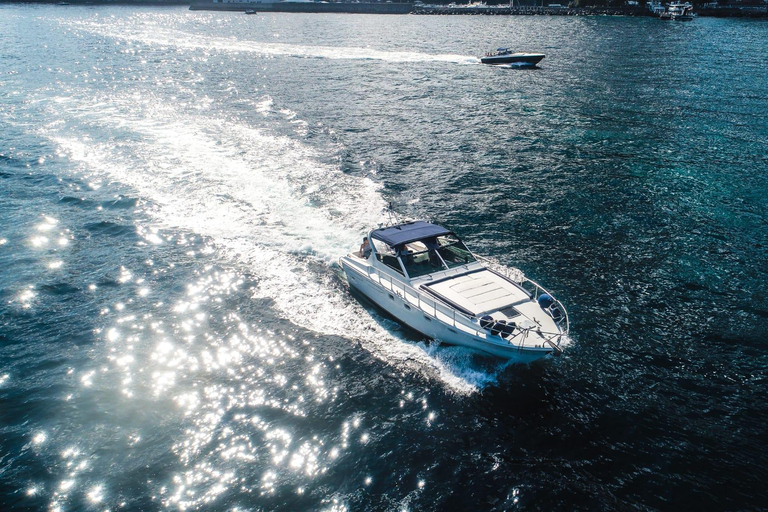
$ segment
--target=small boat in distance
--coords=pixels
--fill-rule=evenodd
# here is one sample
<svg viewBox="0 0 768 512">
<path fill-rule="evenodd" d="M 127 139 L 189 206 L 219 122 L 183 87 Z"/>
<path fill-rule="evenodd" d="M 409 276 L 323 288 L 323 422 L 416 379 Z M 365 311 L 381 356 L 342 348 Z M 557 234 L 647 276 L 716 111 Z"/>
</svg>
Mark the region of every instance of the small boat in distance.
<svg viewBox="0 0 768 512">
<path fill-rule="evenodd" d="M 257 14 L 257 11 L 254 9 L 246 9 L 245 12 L 245 14 L 251 15 L 252 14 Z"/>
<path fill-rule="evenodd" d="M 519 67 L 535 67 L 537 63 L 541 61 L 546 56 L 543 54 L 513 52 L 510 48 L 498 48 L 496 51 L 488 52 L 481 59 L 481 63 L 486 64 L 497 65 L 501 64 Z"/>
<path fill-rule="evenodd" d="M 669 4 L 666 10 L 659 15 L 659 18 L 663 20 L 682 21 L 690 21 L 694 19 L 693 7 L 691 3 L 688 2 L 684 3 L 674 2 Z"/>
<path fill-rule="evenodd" d="M 402 323 L 428 337 L 450 345 L 464 346 L 506 359 L 527 363 L 550 354 L 559 354 L 569 329 L 568 315 L 563 305 L 541 286 L 525 277 L 520 270 L 507 268 L 474 255 L 454 232 L 424 220 L 398 223 L 372 230 L 360 250 L 341 257 L 339 262 L 346 275 L 349 285 Z"/>
</svg>

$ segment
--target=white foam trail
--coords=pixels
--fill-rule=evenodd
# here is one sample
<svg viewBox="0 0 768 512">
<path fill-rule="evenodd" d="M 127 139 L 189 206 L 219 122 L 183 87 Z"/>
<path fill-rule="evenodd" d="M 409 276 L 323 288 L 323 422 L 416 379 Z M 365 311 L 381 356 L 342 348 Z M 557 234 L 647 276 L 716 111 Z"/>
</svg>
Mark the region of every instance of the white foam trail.
<svg viewBox="0 0 768 512">
<path fill-rule="evenodd" d="M 128 42 L 142 43 L 151 46 L 170 47 L 187 50 L 201 51 L 207 54 L 211 51 L 231 53 L 246 53 L 264 56 L 290 56 L 300 58 L 315 58 L 335 60 L 375 60 L 408 63 L 441 62 L 459 64 L 476 64 L 480 62 L 477 57 L 455 54 L 433 54 L 405 51 L 387 51 L 361 47 L 310 46 L 285 43 L 278 43 L 228 38 L 189 33 L 179 30 L 155 26 L 121 26 L 119 31 L 108 25 L 90 22 L 83 22 L 78 26 L 92 33 Z"/>
<path fill-rule="evenodd" d="M 436 373 L 448 387 L 458 394 L 472 393 L 493 381 L 494 377 L 480 375 L 464 359 L 398 338 L 370 317 L 369 313 L 340 286 L 339 271 L 328 268 L 357 244 L 365 228 L 375 225 L 384 204 L 377 183 L 368 178 L 345 174 L 315 149 L 289 137 L 272 135 L 236 122 L 200 117 L 190 118 L 155 104 L 140 115 L 124 115 L 120 107 L 89 105 L 86 123 L 100 123 L 99 132 L 129 131 L 131 142 L 116 144 L 111 136 L 106 142 L 84 141 L 60 132 L 54 120 L 49 134 L 72 159 L 84 162 L 90 180 L 109 178 L 125 184 L 152 201 L 158 221 L 167 226 L 188 230 L 212 239 L 225 255 L 245 265 L 258 277 L 257 296 L 271 298 L 276 309 L 296 324 L 316 332 L 357 339 L 376 356 L 392 365 Z M 76 103 L 62 102 L 56 105 L 69 117 L 82 110 Z M 266 101 L 259 108 L 271 109 Z M 322 198 L 315 192 L 322 187 Z"/>
</svg>

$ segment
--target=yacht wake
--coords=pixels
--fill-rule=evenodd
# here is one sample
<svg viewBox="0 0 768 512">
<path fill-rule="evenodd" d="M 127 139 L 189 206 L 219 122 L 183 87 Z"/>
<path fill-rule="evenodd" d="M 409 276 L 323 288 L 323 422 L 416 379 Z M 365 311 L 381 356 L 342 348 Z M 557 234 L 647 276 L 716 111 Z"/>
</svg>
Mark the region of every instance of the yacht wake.
<svg viewBox="0 0 768 512">
<path fill-rule="evenodd" d="M 365 60 L 408 63 L 440 62 L 459 64 L 475 64 L 480 61 L 476 57 L 457 54 L 433 54 L 420 52 L 379 50 L 363 47 L 309 45 L 269 42 L 246 39 L 224 38 L 219 36 L 203 35 L 157 26 L 142 25 L 123 27 L 118 31 L 111 30 L 108 25 L 95 22 L 85 22 L 80 24 L 80 28 L 104 37 L 109 37 L 131 44 L 140 44 L 155 48 L 169 47 L 198 52 L 208 55 L 212 53 L 239 53 L 267 57 L 287 56 L 298 58 L 340 60 Z"/>
<path fill-rule="evenodd" d="M 74 127 L 54 119 L 44 131 L 72 159 L 82 164 L 81 172 L 91 182 L 115 180 L 130 187 L 152 202 L 151 214 L 163 228 L 188 230 L 211 239 L 221 255 L 244 266 L 257 277 L 256 297 L 268 298 L 281 315 L 298 325 L 319 333 L 355 339 L 377 357 L 391 364 L 433 374 L 457 394 L 473 393 L 493 383 L 500 368 L 485 372 L 473 368 L 470 354 L 452 348 L 436 350 L 436 346 L 410 342 L 370 318 L 370 313 L 350 295 L 336 264 L 337 258 L 353 249 L 367 228 L 375 224 L 384 205 L 379 184 L 369 178 L 347 175 L 333 160 L 334 149 L 318 149 L 291 138 L 228 120 L 180 114 L 169 107 L 154 104 L 137 115 L 119 102 L 89 107 L 87 115 L 75 102 L 57 101 L 56 110 L 71 118 L 77 110 L 84 125 Z M 86 126 L 91 135 L 80 133 Z M 117 133 L 124 142 L 115 143 Z M 259 108 L 273 109 L 268 103 Z"/>
</svg>

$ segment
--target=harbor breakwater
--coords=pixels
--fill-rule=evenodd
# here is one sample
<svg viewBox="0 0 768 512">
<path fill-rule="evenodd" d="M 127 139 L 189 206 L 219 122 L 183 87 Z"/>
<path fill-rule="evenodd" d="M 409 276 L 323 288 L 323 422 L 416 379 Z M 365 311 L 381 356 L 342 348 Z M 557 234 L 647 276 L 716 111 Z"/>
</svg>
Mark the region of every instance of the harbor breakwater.
<svg viewBox="0 0 768 512">
<path fill-rule="evenodd" d="M 190 10 L 240 11 L 253 10 L 260 12 L 331 13 L 388 14 L 447 15 L 509 15 L 592 16 L 656 16 L 642 6 L 629 6 L 609 7 L 591 6 L 574 8 L 570 7 L 502 6 L 460 6 L 416 5 L 412 3 L 368 2 L 233 2 L 222 3 L 207 1 L 201 1 L 190 4 Z M 714 17 L 768 17 L 768 11 L 733 8 L 698 9 L 697 14 L 701 16 Z"/>
<path fill-rule="evenodd" d="M 334 3 L 320 2 L 262 2 L 244 2 L 240 3 L 234 2 L 221 3 L 207 2 L 193 2 L 190 6 L 190 10 L 213 10 L 238 11 L 255 10 L 259 12 L 284 12 L 307 13 L 347 13 L 370 14 L 408 14 L 414 12 L 414 5 L 410 3 L 348 2 L 338 2 Z"/>
<path fill-rule="evenodd" d="M 523 6 L 519 7 L 501 6 L 460 6 L 416 5 L 412 3 L 354 2 L 225 2 L 198 1 L 190 5 L 190 10 L 205 10 L 238 11 L 254 10 L 260 12 L 342 13 L 401 14 L 440 15 L 620 15 L 639 16 L 652 15 L 648 10 L 638 7 L 591 7 L 579 8 Z"/>
<path fill-rule="evenodd" d="M 214 2 L 210 0 L 197 1 L 181 0 L 68 0 L 64 3 L 57 0 L 41 0 L 33 3 L 44 4 L 75 5 L 114 5 L 179 6 L 189 5 L 189 10 L 224 11 L 243 12 L 251 10 L 259 12 L 391 14 L 444 15 L 521 15 L 526 16 L 537 15 L 560 16 L 622 16 L 643 17 L 655 15 L 642 6 L 619 6 L 615 7 L 597 6 L 573 7 L 559 6 L 519 6 L 511 7 L 507 5 L 489 6 L 467 5 L 426 5 L 407 2 L 303 2 L 299 1 L 271 2 Z M 700 17 L 739 18 L 768 18 L 768 7 L 762 4 L 750 5 L 726 5 L 713 8 L 697 8 L 695 12 Z M 4 0 L 0 0 L 0 4 L 17 2 Z"/>
</svg>

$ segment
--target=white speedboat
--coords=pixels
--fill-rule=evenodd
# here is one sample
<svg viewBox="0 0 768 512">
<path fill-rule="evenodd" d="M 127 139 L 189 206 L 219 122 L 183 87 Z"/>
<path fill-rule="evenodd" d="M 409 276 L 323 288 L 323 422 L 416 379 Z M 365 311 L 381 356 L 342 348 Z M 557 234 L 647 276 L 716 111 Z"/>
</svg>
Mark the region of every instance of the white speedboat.
<svg viewBox="0 0 768 512">
<path fill-rule="evenodd" d="M 428 337 L 447 344 L 464 346 L 497 356 L 522 362 L 529 362 L 550 354 L 560 354 L 569 326 L 567 312 L 561 303 L 542 287 L 527 278 L 517 269 L 507 269 L 475 256 L 453 232 L 431 222 L 413 221 L 375 229 L 368 234 L 370 245 L 339 259 L 350 285 L 401 322 Z"/>
<path fill-rule="evenodd" d="M 534 67 L 546 56 L 543 54 L 513 52 L 510 48 L 499 48 L 495 51 L 486 53 L 480 60 L 484 64 L 498 65 L 502 64 L 520 67 Z"/>
<path fill-rule="evenodd" d="M 663 20 L 682 21 L 690 21 L 694 19 L 695 15 L 693 12 L 693 6 L 688 2 L 684 3 L 674 2 L 669 4 L 667 9 L 658 16 Z"/>
</svg>

